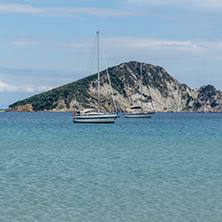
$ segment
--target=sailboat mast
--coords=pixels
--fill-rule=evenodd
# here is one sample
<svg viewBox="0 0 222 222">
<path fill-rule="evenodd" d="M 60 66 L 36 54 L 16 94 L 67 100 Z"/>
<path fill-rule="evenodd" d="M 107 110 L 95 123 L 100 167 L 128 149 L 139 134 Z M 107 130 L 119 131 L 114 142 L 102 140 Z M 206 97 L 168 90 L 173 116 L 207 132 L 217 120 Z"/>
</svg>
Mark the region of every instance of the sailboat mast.
<svg viewBox="0 0 222 222">
<path fill-rule="evenodd" d="M 98 112 L 100 112 L 100 78 L 99 63 L 99 31 L 97 31 L 97 61 L 98 75 Z"/>
<path fill-rule="evenodd" d="M 141 109 L 142 107 L 142 63 L 140 66 L 140 91 L 141 97 L 140 95 L 141 105 Z"/>
</svg>

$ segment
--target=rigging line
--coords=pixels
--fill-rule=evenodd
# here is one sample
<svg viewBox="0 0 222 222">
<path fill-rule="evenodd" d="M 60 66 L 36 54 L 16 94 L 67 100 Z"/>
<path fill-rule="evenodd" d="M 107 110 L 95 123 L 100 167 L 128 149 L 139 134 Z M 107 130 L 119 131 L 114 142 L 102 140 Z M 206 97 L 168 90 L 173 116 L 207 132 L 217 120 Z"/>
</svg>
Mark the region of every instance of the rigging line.
<svg viewBox="0 0 222 222">
<path fill-rule="evenodd" d="M 112 88 L 111 84 L 110 77 L 107 67 L 105 56 L 103 49 L 102 52 L 104 59 L 105 67 L 108 78 L 109 83 L 112 96 L 112 98 L 114 105 L 115 112 L 118 113 L 115 101 Z"/>
<path fill-rule="evenodd" d="M 96 56 L 96 43 L 97 39 L 95 36 L 94 41 L 91 47 L 90 54 L 89 53 L 90 58 L 87 65 L 87 71 L 89 74 L 90 75 L 95 74 L 97 72 L 96 69 L 96 62 L 95 64 L 96 58 L 95 60 Z"/>
<path fill-rule="evenodd" d="M 100 50 L 99 43 L 99 31 L 97 31 L 97 62 L 98 76 L 98 111 L 100 114 L 100 74 L 99 59 L 99 48 Z"/>
<path fill-rule="evenodd" d="M 141 93 L 140 97 L 141 105 L 141 110 L 142 108 L 142 64 L 140 64 L 140 95 Z"/>
<path fill-rule="evenodd" d="M 145 83 L 147 87 L 148 92 L 150 99 L 151 105 L 154 112 L 155 112 L 155 108 L 153 103 L 152 96 L 151 98 L 149 87 L 147 81 L 146 82 L 145 77 L 144 79 Z"/>
</svg>

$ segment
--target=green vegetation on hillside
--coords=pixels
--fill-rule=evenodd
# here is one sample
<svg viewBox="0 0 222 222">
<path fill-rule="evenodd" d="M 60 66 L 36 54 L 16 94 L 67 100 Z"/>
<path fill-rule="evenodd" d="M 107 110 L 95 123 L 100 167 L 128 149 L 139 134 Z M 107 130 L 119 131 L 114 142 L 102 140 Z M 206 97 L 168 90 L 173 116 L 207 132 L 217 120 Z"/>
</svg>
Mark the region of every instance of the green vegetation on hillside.
<svg viewBox="0 0 222 222">
<path fill-rule="evenodd" d="M 89 85 L 91 81 L 96 79 L 97 75 L 91 75 L 91 76 L 81 79 L 77 81 L 51 90 L 47 92 L 41 93 L 33 96 L 27 99 L 16 102 L 9 106 L 11 108 L 24 105 L 28 103 L 33 105 L 33 109 L 34 111 L 38 111 L 51 110 L 57 107 L 59 100 L 62 99 L 64 100 L 67 108 L 69 108 L 70 101 L 75 97 L 77 101 L 86 102 L 87 102 L 86 98 L 92 98 L 88 92 L 87 91 Z"/>
</svg>

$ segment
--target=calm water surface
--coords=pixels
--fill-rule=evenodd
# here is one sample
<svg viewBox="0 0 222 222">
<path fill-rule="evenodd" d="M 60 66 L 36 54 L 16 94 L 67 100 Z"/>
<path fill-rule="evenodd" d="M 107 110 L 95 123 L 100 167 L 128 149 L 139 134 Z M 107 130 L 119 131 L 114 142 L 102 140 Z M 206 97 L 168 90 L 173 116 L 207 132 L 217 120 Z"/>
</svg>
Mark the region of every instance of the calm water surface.
<svg viewBox="0 0 222 222">
<path fill-rule="evenodd" d="M 70 221 L 157 221 L 216 221 L 222 221 L 222 114 L 155 114 L 152 119 L 132 119 L 118 118 L 115 123 L 110 125 L 96 124 L 73 124 L 71 113 L 0 113 L 0 222 L 35 221 L 53 222 Z"/>
</svg>

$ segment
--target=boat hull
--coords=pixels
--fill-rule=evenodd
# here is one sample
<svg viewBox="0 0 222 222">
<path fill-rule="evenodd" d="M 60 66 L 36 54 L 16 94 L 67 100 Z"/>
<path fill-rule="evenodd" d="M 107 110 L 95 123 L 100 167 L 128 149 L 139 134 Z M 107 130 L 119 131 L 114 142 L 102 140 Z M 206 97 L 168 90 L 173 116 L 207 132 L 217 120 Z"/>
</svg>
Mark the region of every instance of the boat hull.
<svg viewBox="0 0 222 222">
<path fill-rule="evenodd" d="M 151 118 L 153 116 L 154 112 L 146 112 L 144 113 L 123 113 L 123 116 L 126 118 Z"/>
<path fill-rule="evenodd" d="M 82 115 L 81 117 L 81 115 L 77 116 L 73 116 L 73 122 L 76 123 L 114 123 L 114 122 L 116 119 L 118 115 L 116 114 L 108 114 L 106 115 L 92 115 L 92 116 L 90 115 L 86 116 Z"/>
</svg>

